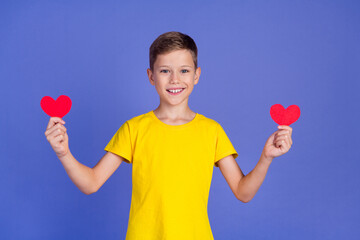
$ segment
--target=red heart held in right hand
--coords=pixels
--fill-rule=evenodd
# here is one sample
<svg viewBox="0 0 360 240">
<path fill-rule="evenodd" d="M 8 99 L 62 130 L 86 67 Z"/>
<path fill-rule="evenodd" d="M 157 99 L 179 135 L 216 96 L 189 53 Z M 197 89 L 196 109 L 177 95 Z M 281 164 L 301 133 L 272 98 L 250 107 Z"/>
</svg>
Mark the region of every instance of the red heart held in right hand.
<svg viewBox="0 0 360 240">
<path fill-rule="evenodd" d="M 271 107 L 270 112 L 271 117 L 277 124 L 282 125 L 288 125 L 288 126 L 296 121 L 297 121 L 300 116 L 300 109 L 297 105 L 293 105 L 289 106 L 286 110 L 281 104 L 276 104 Z"/>
<path fill-rule="evenodd" d="M 70 111 L 72 103 L 71 99 L 67 96 L 66 95 L 62 95 L 58 97 L 56 101 L 51 97 L 47 96 L 46 96 L 42 98 L 40 103 L 41 107 L 45 113 L 52 117 L 57 117 L 61 118 L 63 117 Z"/>
</svg>

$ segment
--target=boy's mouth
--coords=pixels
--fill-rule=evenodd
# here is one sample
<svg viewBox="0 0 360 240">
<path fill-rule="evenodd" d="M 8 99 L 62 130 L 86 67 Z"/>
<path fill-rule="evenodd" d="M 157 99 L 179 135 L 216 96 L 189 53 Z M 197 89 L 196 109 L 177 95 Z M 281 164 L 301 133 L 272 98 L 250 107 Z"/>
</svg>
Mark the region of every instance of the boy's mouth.
<svg viewBox="0 0 360 240">
<path fill-rule="evenodd" d="M 171 89 L 166 89 L 167 92 L 169 92 L 169 94 L 173 95 L 177 95 L 181 93 L 186 88 L 173 88 Z"/>
</svg>

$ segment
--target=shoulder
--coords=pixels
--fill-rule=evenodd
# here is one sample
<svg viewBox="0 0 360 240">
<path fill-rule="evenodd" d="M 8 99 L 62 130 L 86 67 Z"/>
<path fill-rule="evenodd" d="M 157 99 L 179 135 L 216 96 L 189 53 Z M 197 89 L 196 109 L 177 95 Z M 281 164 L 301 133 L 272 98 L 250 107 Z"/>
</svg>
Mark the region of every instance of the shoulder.
<svg viewBox="0 0 360 240">
<path fill-rule="evenodd" d="M 198 112 L 199 121 L 200 125 L 205 127 L 209 129 L 213 129 L 217 130 L 219 126 L 222 126 L 218 123 L 219 122 L 202 114 L 199 114 Z"/>
<path fill-rule="evenodd" d="M 132 132 L 136 132 L 140 129 L 148 128 L 151 124 L 152 117 L 151 116 L 149 112 L 138 115 L 137 115 L 127 120 L 124 124 L 126 124 L 130 130 Z"/>
<path fill-rule="evenodd" d="M 200 126 L 203 126 L 209 130 L 213 130 L 216 134 L 221 134 L 219 133 L 227 132 L 227 125 L 225 124 L 226 125 L 221 124 L 218 120 L 215 120 L 211 118 L 204 116 L 206 115 L 199 114 L 200 117 L 199 118 Z M 224 126 L 226 127 L 223 127 Z"/>
<path fill-rule="evenodd" d="M 198 113 L 199 117 L 199 120 L 205 123 L 213 125 L 218 125 L 219 123 L 215 120 L 211 118 L 206 116 L 206 115 Z"/>
<path fill-rule="evenodd" d="M 140 115 L 137 115 L 131 118 L 126 121 L 129 125 L 133 125 L 140 124 L 149 120 L 150 118 L 149 113 L 144 113 Z"/>
</svg>

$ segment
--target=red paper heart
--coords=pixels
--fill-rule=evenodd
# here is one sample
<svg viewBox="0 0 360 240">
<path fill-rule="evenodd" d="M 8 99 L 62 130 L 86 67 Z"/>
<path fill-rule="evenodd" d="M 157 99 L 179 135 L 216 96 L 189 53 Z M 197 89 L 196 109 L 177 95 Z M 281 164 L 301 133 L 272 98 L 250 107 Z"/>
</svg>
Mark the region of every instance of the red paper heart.
<svg viewBox="0 0 360 240">
<path fill-rule="evenodd" d="M 40 103 L 41 107 L 45 113 L 52 117 L 57 117 L 61 118 L 63 117 L 70 111 L 72 103 L 71 99 L 67 96 L 66 95 L 62 95 L 58 97 L 56 101 L 51 97 L 47 96 L 46 96 L 42 98 Z"/>
<path fill-rule="evenodd" d="M 297 105 L 293 105 L 289 106 L 286 110 L 281 104 L 276 104 L 271 107 L 270 112 L 271 117 L 277 124 L 282 125 L 288 125 L 288 126 L 296 121 L 297 121 L 300 116 L 300 109 Z"/>
</svg>

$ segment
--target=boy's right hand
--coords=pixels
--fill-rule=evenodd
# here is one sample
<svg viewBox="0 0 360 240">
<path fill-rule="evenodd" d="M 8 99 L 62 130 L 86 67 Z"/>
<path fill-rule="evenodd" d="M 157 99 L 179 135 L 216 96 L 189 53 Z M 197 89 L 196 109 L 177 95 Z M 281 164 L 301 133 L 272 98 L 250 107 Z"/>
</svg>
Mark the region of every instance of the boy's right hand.
<svg viewBox="0 0 360 240">
<path fill-rule="evenodd" d="M 46 137 L 58 157 L 59 158 L 64 156 L 70 152 L 69 150 L 68 141 L 68 136 L 66 130 L 66 128 L 62 125 L 66 123 L 60 118 L 58 117 L 51 117 L 48 124 L 45 134 Z"/>
</svg>

